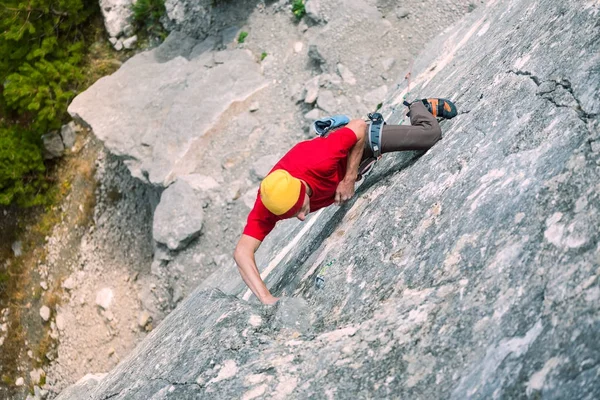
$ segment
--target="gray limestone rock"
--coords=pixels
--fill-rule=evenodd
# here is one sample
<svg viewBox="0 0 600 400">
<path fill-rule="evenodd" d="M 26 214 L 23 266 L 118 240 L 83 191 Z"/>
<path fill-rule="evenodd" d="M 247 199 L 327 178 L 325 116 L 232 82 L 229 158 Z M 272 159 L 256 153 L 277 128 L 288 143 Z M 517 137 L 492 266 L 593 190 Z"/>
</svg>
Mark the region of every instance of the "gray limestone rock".
<svg viewBox="0 0 600 400">
<path fill-rule="evenodd" d="M 322 110 L 332 115 L 338 111 L 338 103 L 336 98 L 332 91 L 328 90 L 323 90 L 319 92 L 317 102 L 317 106 Z"/>
<path fill-rule="evenodd" d="M 319 109 L 317 108 L 315 108 L 305 114 L 304 117 L 307 120 L 312 122 L 320 118 L 321 118 L 321 113 Z"/>
<path fill-rule="evenodd" d="M 220 117 L 235 102 L 242 100 L 267 85 L 251 53 L 245 50 L 222 51 L 224 62 L 208 69 L 202 65 L 202 57 L 189 61 L 181 56 L 165 62 L 157 62 L 154 52 L 162 53 L 158 50 L 138 54 L 131 58 L 115 74 L 100 79 L 86 91 L 76 97 L 68 108 L 73 118 L 86 122 L 111 152 L 123 158 L 133 176 L 159 186 L 165 186 L 174 181 L 179 174 L 186 174 L 195 169 L 196 158 L 187 152 L 193 148 L 192 144 L 210 130 Z M 164 53 L 159 59 L 165 59 Z"/>
<path fill-rule="evenodd" d="M 344 82 L 350 85 L 355 85 L 356 83 L 356 79 L 354 75 L 350 70 L 350 69 L 338 62 L 337 66 L 337 70 Z"/>
<path fill-rule="evenodd" d="M 193 59 L 198 57 L 209 52 L 215 48 L 217 41 L 216 37 L 210 36 L 201 42 L 196 44 L 191 51 L 189 55 L 189 59 Z"/>
<path fill-rule="evenodd" d="M 364 103 L 368 106 L 374 109 L 377 104 L 382 103 L 385 99 L 389 88 L 385 85 L 381 86 L 372 90 L 365 95 L 363 99 Z"/>
<path fill-rule="evenodd" d="M 594 2 L 507 0 L 480 7 L 425 48 L 414 64 L 410 92 L 416 98 L 435 96 L 455 99 L 460 113 L 455 119 L 440 122 L 444 137 L 426 153 L 407 152 L 384 155 L 347 205 L 319 210 L 304 221 L 281 221 L 256 252 L 257 265 L 268 287 L 292 313 L 277 313 L 278 307 L 257 305 L 232 263 L 224 266 L 195 290 L 129 355 L 86 395 L 88 399 L 211 398 L 383 398 L 466 399 L 512 398 L 599 399 L 600 351 L 597 338 L 600 327 L 600 252 L 598 227 L 600 223 L 600 155 L 590 144 L 598 141 L 600 76 L 598 8 Z M 402 101 L 408 87 L 402 85 L 390 92 L 383 108 L 388 125 L 404 119 Z M 298 310 L 303 332 L 281 322 Z M 303 299 L 309 306 L 286 304 L 288 298 Z M 60 400 L 79 398 L 62 394 Z"/>
<path fill-rule="evenodd" d="M 50 316 L 51 312 L 49 307 L 47 306 L 42 306 L 39 311 L 40 317 L 41 317 L 43 321 L 47 322 L 50 318 Z"/>
<path fill-rule="evenodd" d="M 105 27 L 110 37 L 118 37 L 122 34 L 131 30 L 131 19 L 133 14 L 131 9 L 133 2 L 132 0 L 100 0 L 100 8 L 103 14 Z"/>
<path fill-rule="evenodd" d="M 171 250 L 177 250 L 183 247 L 200 234 L 204 221 L 201 196 L 192 189 L 189 184 L 182 180 L 179 180 L 170 186 L 162 193 L 160 202 L 155 211 L 153 222 L 153 237 L 156 242 L 165 245 Z"/>
<path fill-rule="evenodd" d="M 212 5 L 215 3 L 211 0 L 165 0 L 166 15 L 161 21 L 166 28 L 170 31 L 178 30 L 183 32 L 188 35 L 198 38 L 204 38 L 208 34 L 212 18 Z"/>
<path fill-rule="evenodd" d="M 120 51 L 123 50 L 124 46 L 123 45 L 123 39 L 119 38 L 115 44 L 113 46 L 116 51 Z"/>
<path fill-rule="evenodd" d="M 57 399 L 83 399 L 87 397 L 90 393 L 107 374 L 105 373 L 100 373 L 98 374 L 87 374 L 73 385 L 69 387 L 61 392 Z"/>
<path fill-rule="evenodd" d="M 132 49 L 136 46 L 138 39 L 137 35 L 134 35 L 130 37 L 123 40 L 123 47 L 126 49 Z"/>
<path fill-rule="evenodd" d="M 67 124 L 63 125 L 61 128 L 60 134 L 64 147 L 69 149 L 74 146 L 77 133 L 77 130 L 74 122 L 72 121 Z"/>
<path fill-rule="evenodd" d="M 63 143 L 62 139 L 58 132 L 54 131 L 47 134 L 42 135 L 42 139 L 44 148 L 43 154 L 45 159 L 50 159 L 62 157 L 64 153 L 65 147 Z"/>
<path fill-rule="evenodd" d="M 308 54 L 309 57 L 313 62 L 316 66 L 322 70 L 326 70 L 326 61 L 325 59 L 320 52 L 319 49 L 318 45 L 314 43 L 313 43 L 309 45 Z"/>
<path fill-rule="evenodd" d="M 304 102 L 308 104 L 312 104 L 316 101 L 319 94 L 319 82 L 320 76 L 316 76 L 309 80 L 306 84 L 304 90 L 305 93 Z"/>
<path fill-rule="evenodd" d="M 103 288 L 97 292 L 95 300 L 95 304 L 105 310 L 108 310 L 111 305 L 114 298 L 114 293 L 112 289 L 110 288 Z"/>
<path fill-rule="evenodd" d="M 197 40 L 182 32 L 173 30 L 161 45 L 153 51 L 156 60 L 161 63 L 163 63 L 174 59 L 178 57 L 192 58 L 191 54 L 195 47 L 199 45 Z"/>
<path fill-rule="evenodd" d="M 327 22 L 325 17 L 321 11 L 320 0 L 306 0 L 305 5 L 306 17 L 313 22 L 318 24 Z"/>
</svg>

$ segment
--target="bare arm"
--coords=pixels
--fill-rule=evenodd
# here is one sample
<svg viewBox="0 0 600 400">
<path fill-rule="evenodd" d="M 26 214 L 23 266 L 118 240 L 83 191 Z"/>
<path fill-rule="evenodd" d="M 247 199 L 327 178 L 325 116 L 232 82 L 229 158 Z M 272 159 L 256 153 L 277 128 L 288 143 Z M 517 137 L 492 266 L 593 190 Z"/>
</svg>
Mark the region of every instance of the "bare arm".
<svg viewBox="0 0 600 400">
<path fill-rule="evenodd" d="M 363 154 L 366 135 L 367 124 L 362 120 L 356 119 L 358 120 L 352 120 L 346 127 L 350 128 L 356 135 L 358 140 L 349 152 L 347 160 L 347 167 L 345 176 L 338 186 L 335 196 L 335 204 L 338 205 L 350 199 L 354 193 L 354 185 L 356 181 L 358 173 L 358 168 Z"/>
<path fill-rule="evenodd" d="M 279 299 L 273 296 L 272 296 L 261 277 L 256 264 L 254 255 L 262 242 L 248 235 L 242 234 L 234 252 L 234 258 L 238 267 L 238 270 L 243 280 L 259 300 L 264 304 L 274 304 Z"/>
</svg>

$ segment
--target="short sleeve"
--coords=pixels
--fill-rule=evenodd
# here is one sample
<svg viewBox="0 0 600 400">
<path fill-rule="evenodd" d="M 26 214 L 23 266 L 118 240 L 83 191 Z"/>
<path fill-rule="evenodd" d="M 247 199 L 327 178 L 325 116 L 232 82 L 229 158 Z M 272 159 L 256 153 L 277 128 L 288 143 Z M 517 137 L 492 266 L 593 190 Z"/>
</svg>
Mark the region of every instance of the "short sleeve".
<svg viewBox="0 0 600 400">
<path fill-rule="evenodd" d="M 345 155 L 346 155 L 351 148 L 355 145 L 358 139 L 355 133 L 350 128 L 344 127 L 333 132 L 328 135 L 325 139 L 330 147 L 331 148 Z"/>
<path fill-rule="evenodd" d="M 278 219 L 276 216 L 268 211 L 260 199 L 258 195 L 253 208 L 248 216 L 246 225 L 242 233 L 261 241 L 274 229 Z"/>
</svg>

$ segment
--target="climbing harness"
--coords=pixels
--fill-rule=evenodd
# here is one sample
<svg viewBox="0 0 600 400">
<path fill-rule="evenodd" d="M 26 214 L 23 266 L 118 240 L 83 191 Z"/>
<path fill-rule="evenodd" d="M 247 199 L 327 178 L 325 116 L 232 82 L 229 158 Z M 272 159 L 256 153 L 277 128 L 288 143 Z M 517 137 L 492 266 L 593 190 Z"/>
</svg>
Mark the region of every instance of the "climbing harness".
<svg viewBox="0 0 600 400">
<path fill-rule="evenodd" d="M 382 129 L 385 124 L 382 114 L 376 112 L 367 114 L 370 121 L 368 123 L 368 135 L 369 145 L 375 157 L 378 158 L 381 156 L 381 135 Z"/>
</svg>

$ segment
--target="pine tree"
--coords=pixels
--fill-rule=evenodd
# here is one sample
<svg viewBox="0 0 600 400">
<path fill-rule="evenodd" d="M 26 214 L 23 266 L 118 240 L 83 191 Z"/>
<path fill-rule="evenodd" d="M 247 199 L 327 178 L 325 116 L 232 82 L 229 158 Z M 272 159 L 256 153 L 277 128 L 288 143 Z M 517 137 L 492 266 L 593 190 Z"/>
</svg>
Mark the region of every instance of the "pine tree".
<svg viewBox="0 0 600 400">
<path fill-rule="evenodd" d="M 40 202 L 39 192 L 42 187 L 40 176 L 43 172 L 43 164 L 41 156 L 40 136 L 52 129 L 57 129 L 68 117 L 66 111 L 69 102 L 79 91 L 84 78 L 82 67 L 86 49 L 83 31 L 93 14 L 98 12 L 98 2 L 93 0 L 3 0 L 0 4 L 0 204 L 8 204 L 15 201 L 21 204 L 36 204 Z"/>
</svg>

